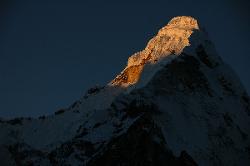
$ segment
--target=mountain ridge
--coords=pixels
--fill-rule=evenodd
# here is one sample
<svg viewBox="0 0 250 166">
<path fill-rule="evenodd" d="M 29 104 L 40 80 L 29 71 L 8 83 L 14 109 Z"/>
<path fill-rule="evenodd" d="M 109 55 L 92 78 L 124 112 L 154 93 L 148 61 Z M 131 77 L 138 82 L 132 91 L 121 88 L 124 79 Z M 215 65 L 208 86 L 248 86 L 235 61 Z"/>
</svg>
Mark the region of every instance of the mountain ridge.
<svg viewBox="0 0 250 166">
<path fill-rule="evenodd" d="M 0 159 L 7 165 L 84 165 L 88 166 L 105 165 L 169 165 L 177 166 L 214 165 L 248 165 L 250 161 L 250 142 L 248 133 L 250 133 L 250 105 L 249 96 L 236 75 L 228 65 L 224 63 L 217 53 L 213 44 L 203 30 L 199 28 L 197 20 L 188 16 L 181 16 L 172 19 L 148 44 L 145 49 L 129 58 L 128 64 L 122 72 L 106 86 L 100 87 L 94 87 L 87 91 L 85 95 L 67 109 L 58 111 L 53 115 L 36 119 L 30 119 L 26 118 L 0 122 Z"/>
<path fill-rule="evenodd" d="M 188 37 L 192 34 L 194 29 L 199 29 L 197 21 L 193 18 L 188 16 L 180 16 L 174 18 L 165 26 L 159 30 L 158 34 L 149 41 L 145 49 L 141 51 L 136 53 L 129 57 L 127 65 L 123 71 L 112 81 L 111 81 L 110 85 L 126 86 L 125 83 L 129 85 L 134 84 L 138 81 L 139 77 L 144 65 L 149 63 L 153 64 L 162 58 L 167 56 L 173 54 L 177 55 L 181 53 L 183 49 L 187 46 L 189 46 L 189 42 Z"/>
</svg>

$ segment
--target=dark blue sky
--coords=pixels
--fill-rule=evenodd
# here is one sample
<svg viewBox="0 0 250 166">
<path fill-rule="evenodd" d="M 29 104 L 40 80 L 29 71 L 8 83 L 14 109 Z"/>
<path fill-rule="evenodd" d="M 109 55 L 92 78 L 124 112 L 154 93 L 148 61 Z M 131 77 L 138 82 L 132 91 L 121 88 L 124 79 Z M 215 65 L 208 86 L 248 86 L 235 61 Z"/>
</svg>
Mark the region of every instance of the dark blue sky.
<svg viewBox="0 0 250 166">
<path fill-rule="evenodd" d="M 250 33 L 249 5 L 248 1 L 217 0 L 211 1 L 173 1 L 131 1 L 121 2 L 104 1 L 100 2 L 96 1 L 34 0 L 7 0 L 0 3 L 0 116 L 4 117 L 25 116 L 35 116 L 52 113 L 60 108 L 66 107 L 82 96 L 86 89 L 96 84 L 105 84 L 114 78 L 123 68 L 126 64 L 127 58 L 132 54 L 144 48 L 149 39 L 174 16 L 185 15 L 190 15 L 198 19 L 200 24 L 206 28 L 215 44 L 220 55 L 236 72 L 250 93 L 250 67 L 249 43 Z"/>
</svg>

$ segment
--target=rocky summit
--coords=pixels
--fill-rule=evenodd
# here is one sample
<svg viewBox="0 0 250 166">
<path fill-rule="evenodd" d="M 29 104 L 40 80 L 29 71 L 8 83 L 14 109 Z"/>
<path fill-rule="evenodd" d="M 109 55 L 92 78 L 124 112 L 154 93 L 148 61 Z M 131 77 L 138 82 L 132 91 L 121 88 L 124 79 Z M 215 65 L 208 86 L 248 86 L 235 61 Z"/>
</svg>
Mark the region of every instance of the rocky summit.
<svg viewBox="0 0 250 166">
<path fill-rule="evenodd" d="M 54 115 L 44 116 L 37 118 L 17 118 L 9 120 L 0 119 L 0 153 L 1 165 L 37 165 L 46 166 L 50 165 L 121 166 L 198 166 L 248 166 L 250 162 L 250 102 L 248 94 L 235 73 L 218 55 L 214 46 L 207 34 L 200 26 L 197 20 L 187 15 L 174 18 L 151 39 L 145 49 L 131 56 L 125 69 L 113 80 L 105 86 L 96 86 L 88 90 L 84 96 L 67 108 L 56 111 Z"/>
<path fill-rule="evenodd" d="M 145 64 L 150 64 L 148 63 L 154 64 L 161 59 L 170 55 L 179 55 L 185 47 L 190 45 L 189 40 L 190 35 L 192 34 L 194 29 L 199 29 L 197 21 L 191 17 L 183 16 L 181 17 L 176 17 L 171 20 L 166 26 L 161 29 L 155 37 L 151 39 L 144 50 L 134 54 L 128 59 L 128 63 L 126 67 L 121 74 L 116 77 L 112 82 L 113 85 L 120 85 L 127 86 L 135 83 L 139 80 L 141 72 Z"/>
</svg>

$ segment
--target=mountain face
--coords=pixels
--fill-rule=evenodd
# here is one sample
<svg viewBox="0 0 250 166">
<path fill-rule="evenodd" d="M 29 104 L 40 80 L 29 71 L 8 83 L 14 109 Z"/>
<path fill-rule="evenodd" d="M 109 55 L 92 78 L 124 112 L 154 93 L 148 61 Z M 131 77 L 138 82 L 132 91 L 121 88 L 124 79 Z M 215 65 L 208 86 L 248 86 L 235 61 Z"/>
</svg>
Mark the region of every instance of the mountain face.
<svg viewBox="0 0 250 166">
<path fill-rule="evenodd" d="M 106 86 L 97 86 L 88 90 L 84 96 L 69 107 L 58 111 L 53 115 L 36 118 L 20 118 L 0 121 L 0 153 L 1 165 L 77 165 L 96 166 L 100 165 L 107 166 L 161 166 L 165 165 L 176 166 L 223 166 L 247 166 L 250 162 L 250 101 L 247 93 L 240 81 L 229 66 L 223 62 L 217 54 L 213 44 L 208 37 L 206 32 L 200 28 L 196 20 L 192 17 L 182 16 L 173 18 L 166 26 L 162 28 L 154 38 L 150 40 L 145 49 L 131 56 L 125 69 L 113 80 Z"/>
</svg>

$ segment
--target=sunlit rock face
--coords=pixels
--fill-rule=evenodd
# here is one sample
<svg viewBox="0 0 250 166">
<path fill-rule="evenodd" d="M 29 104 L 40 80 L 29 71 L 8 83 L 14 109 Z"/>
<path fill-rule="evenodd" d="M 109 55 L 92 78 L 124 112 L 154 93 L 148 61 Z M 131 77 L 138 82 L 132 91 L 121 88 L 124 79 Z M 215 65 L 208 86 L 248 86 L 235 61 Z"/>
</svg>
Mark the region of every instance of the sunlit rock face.
<svg viewBox="0 0 250 166">
<path fill-rule="evenodd" d="M 192 34 L 194 29 L 199 29 L 198 23 L 194 18 L 187 16 L 182 16 L 178 17 L 174 17 L 166 26 L 159 30 L 158 34 L 153 38 L 149 41 L 146 47 L 143 51 L 136 53 L 129 58 L 126 68 L 123 70 L 121 74 L 116 77 L 111 83 L 113 85 L 127 86 L 135 83 L 139 80 L 142 69 L 143 71 L 143 66 L 148 63 L 155 63 L 162 58 L 171 55 L 179 55 L 185 47 L 190 45 L 189 40 L 190 35 Z"/>
</svg>

